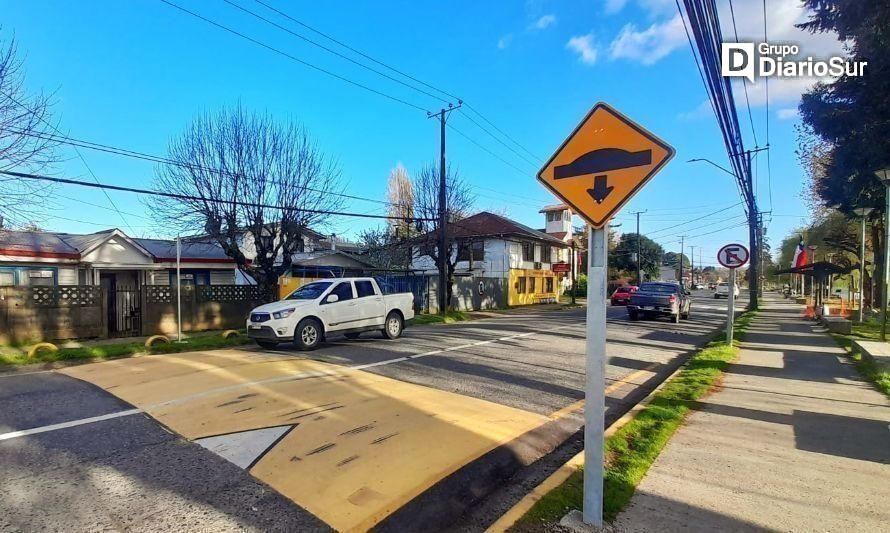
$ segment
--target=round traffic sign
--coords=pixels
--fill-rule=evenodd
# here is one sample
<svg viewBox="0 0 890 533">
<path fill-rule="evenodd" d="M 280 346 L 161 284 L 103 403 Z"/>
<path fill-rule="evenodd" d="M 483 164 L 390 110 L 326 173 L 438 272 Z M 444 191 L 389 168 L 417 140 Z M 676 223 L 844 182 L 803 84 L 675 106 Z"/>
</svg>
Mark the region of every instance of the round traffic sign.
<svg viewBox="0 0 890 533">
<path fill-rule="evenodd" d="M 746 264 L 749 258 L 749 251 L 744 245 L 738 244 L 729 244 L 722 247 L 717 254 L 717 260 L 724 267 L 732 269 L 738 268 Z"/>
</svg>

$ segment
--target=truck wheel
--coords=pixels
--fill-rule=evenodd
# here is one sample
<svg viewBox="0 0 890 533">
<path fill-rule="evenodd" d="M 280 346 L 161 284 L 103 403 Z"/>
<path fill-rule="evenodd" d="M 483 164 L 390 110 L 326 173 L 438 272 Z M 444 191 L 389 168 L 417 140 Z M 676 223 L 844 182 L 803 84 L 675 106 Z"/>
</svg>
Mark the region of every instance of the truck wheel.
<svg viewBox="0 0 890 533">
<path fill-rule="evenodd" d="M 256 340 L 256 344 L 260 347 L 264 349 L 272 349 L 277 347 L 279 343 L 274 341 Z"/>
<path fill-rule="evenodd" d="M 630 321 L 634 321 L 638 320 L 638 313 L 635 311 L 629 311 L 628 314 L 628 318 Z"/>
<path fill-rule="evenodd" d="M 681 318 L 684 320 L 688 320 L 690 315 L 690 311 L 686 311 L 688 312 L 681 314 Z"/>
<path fill-rule="evenodd" d="M 401 336 L 404 325 L 403 320 L 400 314 L 392 311 L 386 318 L 382 332 L 384 338 L 389 339 L 395 339 Z"/>
<path fill-rule="evenodd" d="M 719 299 L 719 295 L 715 294 L 714 297 L 714 299 Z"/>
<path fill-rule="evenodd" d="M 297 348 L 302 351 L 310 351 L 315 349 L 321 342 L 323 331 L 321 324 L 316 320 L 311 318 L 307 318 L 300 321 L 295 330 L 294 338 L 294 342 Z"/>
<path fill-rule="evenodd" d="M 352 333 L 347 333 L 343 335 L 348 339 L 352 340 L 357 339 L 360 337 L 361 333 L 359 332 L 356 332 Z"/>
</svg>

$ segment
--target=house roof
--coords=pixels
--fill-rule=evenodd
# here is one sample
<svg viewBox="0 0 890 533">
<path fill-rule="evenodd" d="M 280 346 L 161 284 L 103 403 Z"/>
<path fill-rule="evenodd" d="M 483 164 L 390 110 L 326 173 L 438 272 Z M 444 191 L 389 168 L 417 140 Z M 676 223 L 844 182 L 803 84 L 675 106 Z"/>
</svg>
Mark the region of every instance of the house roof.
<svg viewBox="0 0 890 533">
<path fill-rule="evenodd" d="M 158 261 L 175 261 L 176 247 L 174 240 L 130 238 L 119 229 L 114 228 L 89 234 L 76 234 L 45 232 L 13 231 L 0 231 L 0 254 L 28 257 L 58 258 L 80 260 L 84 254 L 102 243 L 114 235 L 118 235 L 128 240 Z M 182 261 L 227 262 L 232 261 L 217 244 L 203 241 L 182 241 L 181 255 Z"/>
<path fill-rule="evenodd" d="M 555 237 L 496 214 L 483 211 L 454 223 L 449 223 L 449 233 L 459 238 L 498 236 L 511 235 L 563 246 L 567 246 L 565 242 Z"/>
<path fill-rule="evenodd" d="M 215 243 L 204 241 L 183 240 L 181 243 L 181 257 L 185 259 L 216 260 L 220 262 L 224 262 L 232 260 L 223 251 L 221 247 Z M 176 255 L 176 241 L 155 239 L 136 238 L 132 239 L 145 249 L 158 260 L 175 261 Z"/>
<path fill-rule="evenodd" d="M 566 204 L 555 204 L 551 205 L 548 205 L 542 208 L 538 213 L 543 213 L 555 211 L 561 211 L 570 210 L 570 207 Z"/>
<path fill-rule="evenodd" d="M 10 255 L 75 259 L 79 259 L 79 251 L 56 234 L 42 232 L 1 230 L 0 235 L 0 254 Z"/>
</svg>

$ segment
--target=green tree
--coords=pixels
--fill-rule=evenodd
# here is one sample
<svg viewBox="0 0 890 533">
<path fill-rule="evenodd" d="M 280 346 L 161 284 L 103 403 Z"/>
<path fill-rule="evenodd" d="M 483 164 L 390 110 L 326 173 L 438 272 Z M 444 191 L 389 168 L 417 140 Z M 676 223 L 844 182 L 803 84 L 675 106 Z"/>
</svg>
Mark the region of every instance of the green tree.
<svg viewBox="0 0 890 533">
<path fill-rule="evenodd" d="M 663 251 L 663 247 L 644 235 L 640 236 L 635 233 L 626 233 L 621 235 L 614 247 L 610 252 L 609 259 L 609 266 L 628 273 L 630 277 L 636 278 L 637 263 L 636 259 L 638 239 L 640 245 L 641 259 L 640 264 L 641 270 L 652 278 L 657 278 Z"/>
</svg>

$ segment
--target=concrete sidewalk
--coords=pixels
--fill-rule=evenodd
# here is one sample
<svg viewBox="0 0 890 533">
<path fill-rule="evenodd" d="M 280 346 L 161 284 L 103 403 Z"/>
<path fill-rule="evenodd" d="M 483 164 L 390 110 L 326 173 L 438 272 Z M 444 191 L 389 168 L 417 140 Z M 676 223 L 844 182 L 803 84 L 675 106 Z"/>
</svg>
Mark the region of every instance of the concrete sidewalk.
<svg viewBox="0 0 890 533">
<path fill-rule="evenodd" d="M 692 413 L 664 450 L 639 486 L 627 510 L 613 523 L 617 531 L 779 530 L 784 531 L 890 531 L 890 401 L 861 378 L 831 337 L 801 317 L 801 306 L 768 295 L 748 332 L 739 360 L 730 368 L 719 390 L 705 399 L 701 410 Z"/>
</svg>

